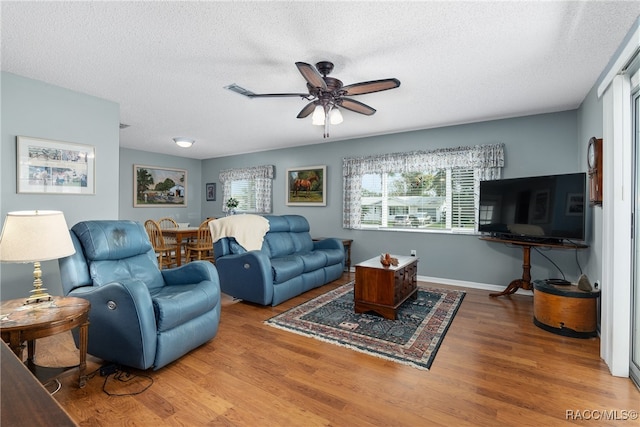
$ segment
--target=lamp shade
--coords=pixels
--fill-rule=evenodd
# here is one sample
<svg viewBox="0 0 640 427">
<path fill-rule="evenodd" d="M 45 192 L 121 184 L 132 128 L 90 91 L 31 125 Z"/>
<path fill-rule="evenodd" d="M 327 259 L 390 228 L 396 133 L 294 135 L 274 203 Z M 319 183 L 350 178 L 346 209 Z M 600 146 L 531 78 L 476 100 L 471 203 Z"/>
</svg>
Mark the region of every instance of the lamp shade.
<svg viewBox="0 0 640 427">
<path fill-rule="evenodd" d="M 335 125 L 339 124 L 343 122 L 343 117 L 340 111 L 337 107 L 335 107 L 331 109 L 329 117 L 330 117 L 330 123 L 334 125 Z"/>
<path fill-rule="evenodd" d="M 314 110 L 312 117 L 312 124 L 315 125 L 321 126 L 325 124 L 325 110 L 323 106 L 321 105 L 317 105 Z"/>
<path fill-rule="evenodd" d="M 38 211 L 21 211 L 9 212 L 6 217 L 0 237 L 0 261 L 19 263 L 36 262 L 56 259 L 72 255 L 75 251 L 63 213 L 59 211 L 40 210 Z"/>
</svg>

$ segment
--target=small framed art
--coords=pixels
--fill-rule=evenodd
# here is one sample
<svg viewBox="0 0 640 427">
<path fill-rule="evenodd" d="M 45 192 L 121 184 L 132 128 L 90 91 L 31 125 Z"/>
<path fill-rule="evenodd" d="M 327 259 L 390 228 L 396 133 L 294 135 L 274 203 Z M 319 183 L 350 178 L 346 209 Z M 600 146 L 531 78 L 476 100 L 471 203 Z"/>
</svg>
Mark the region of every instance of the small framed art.
<svg viewBox="0 0 640 427">
<path fill-rule="evenodd" d="M 216 183 L 206 183 L 206 201 L 215 201 L 216 199 Z"/>
<path fill-rule="evenodd" d="M 290 206 L 326 206 L 326 165 L 321 166 L 301 167 L 287 169 L 286 190 L 286 204 Z"/>
</svg>

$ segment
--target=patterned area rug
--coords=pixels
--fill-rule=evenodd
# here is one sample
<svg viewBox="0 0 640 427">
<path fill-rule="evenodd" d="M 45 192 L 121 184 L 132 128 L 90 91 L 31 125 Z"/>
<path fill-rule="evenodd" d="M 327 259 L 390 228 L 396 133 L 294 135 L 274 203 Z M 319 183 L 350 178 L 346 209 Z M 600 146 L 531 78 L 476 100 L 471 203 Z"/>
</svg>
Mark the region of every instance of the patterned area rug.
<svg viewBox="0 0 640 427">
<path fill-rule="evenodd" d="M 409 299 L 398 309 L 397 320 L 389 320 L 372 313 L 357 314 L 354 312 L 353 281 L 265 321 L 269 325 L 320 340 L 343 346 L 365 353 L 412 366 L 419 369 L 429 369 L 444 337 L 465 295 L 463 291 L 437 289 L 419 287 L 416 301 Z"/>
</svg>

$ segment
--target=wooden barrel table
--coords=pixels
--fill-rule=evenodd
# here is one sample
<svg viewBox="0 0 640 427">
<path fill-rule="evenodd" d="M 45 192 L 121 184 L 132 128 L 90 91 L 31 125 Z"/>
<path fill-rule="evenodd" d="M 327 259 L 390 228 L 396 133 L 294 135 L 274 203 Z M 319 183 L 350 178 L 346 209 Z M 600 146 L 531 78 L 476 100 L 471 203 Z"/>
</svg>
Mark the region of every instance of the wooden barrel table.
<svg viewBox="0 0 640 427">
<path fill-rule="evenodd" d="M 597 336 L 597 299 L 600 295 L 600 291 L 582 291 L 575 285 L 558 285 L 550 284 L 543 280 L 537 280 L 533 282 L 534 294 L 534 324 L 543 329 L 556 334 L 577 338 L 587 338 Z"/>
</svg>

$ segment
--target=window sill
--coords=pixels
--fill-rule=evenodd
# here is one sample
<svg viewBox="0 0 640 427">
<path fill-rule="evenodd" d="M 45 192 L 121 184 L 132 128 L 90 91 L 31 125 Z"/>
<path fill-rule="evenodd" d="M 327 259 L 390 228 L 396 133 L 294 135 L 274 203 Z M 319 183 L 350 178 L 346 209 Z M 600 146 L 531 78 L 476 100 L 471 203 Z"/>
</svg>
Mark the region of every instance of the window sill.
<svg viewBox="0 0 640 427">
<path fill-rule="evenodd" d="M 440 229 L 418 228 L 387 227 L 364 226 L 357 230 L 368 231 L 397 232 L 416 233 L 432 234 L 463 235 L 469 235 L 478 236 L 481 234 L 472 230 L 454 230 Z"/>
</svg>

